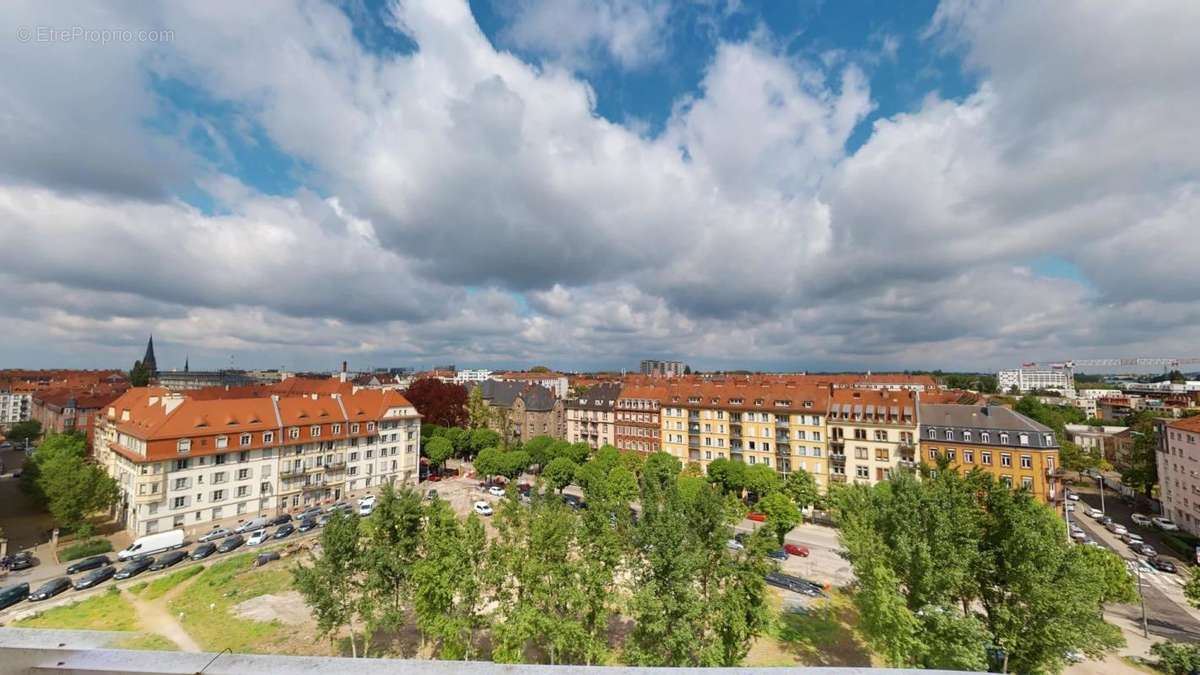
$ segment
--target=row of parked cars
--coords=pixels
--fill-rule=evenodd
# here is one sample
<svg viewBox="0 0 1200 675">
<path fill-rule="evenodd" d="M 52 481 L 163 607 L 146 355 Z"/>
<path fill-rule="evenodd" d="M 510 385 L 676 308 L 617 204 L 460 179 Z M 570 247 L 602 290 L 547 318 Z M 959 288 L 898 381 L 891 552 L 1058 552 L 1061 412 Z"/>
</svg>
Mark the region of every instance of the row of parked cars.
<svg viewBox="0 0 1200 675">
<path fill-rule="evenodd" d="M 1158 552 L 1138 534 L 1130 531 L 1123 524 L 1118 523 L 1098 509 L 1089 508 L 1085 513 L 1126 544 L 1133 553 L 1146 559 L 1157 570 L 1173 574 L 1178 572 L 1176 566 L 1172 561 L 1159 557 Z M 1177 525 L 1167 518 L 1147 516 L 1143 514 L 1133 514 L 1130 519 L 1137 525 L 1144 527 L 1155 527 L 1164 531 L 1174 531 L 1178 529 Z M 1092 540 L 1077 525 L 1071 524 L 1071 537 L 1079 541 L 1095 545 L 1100 545 Z"/>
<path fill-rule="evenodd" d="M 69 576 L 52 579 L 31 592 L 28 583 L 16 584 L 0 589 L 0 610 L 28 599 L 35 602 L 51 598 L 69 589 L 82 590 L 94 587 L 110 579 L 120 580 L 130 578 L 143 572 L 165 569 L 186 560 L 200 561 L 214 554 L 228 553 L 244 546 L 257 546 L 272 540 L 284 539 L 298 532 L 303 533 L 324 525 L 339 510 L 352 510 L 351 504 L 343 501 L 324 509 L 314 507 L 294 517 L 287 513 L 272 518 L 262 517 L 249 520 L 232 529 L 218 527 L 198 538 L 199 544 L 190 553 L 183 550 L 170 550 L 156 557 L 138 551 L 154 552 L 182 546 L 182 530 L 143 537 L 117 555 L 119 561 L 130 561 L 118 570 L 108 555 L 97 555 L 74 562 L 65 569 L 68 575 L 83 574 L 73 580 Z M 366 516 L 373 507 L 375 497 L 361 499 L 358 510 L 361 515 L 367 503 Z M 277 559 L 279 555 L 265 554 L 259 558 Z M 256 560 L 255 565 L 263 564 L 263 560 Z"/>
</svg>

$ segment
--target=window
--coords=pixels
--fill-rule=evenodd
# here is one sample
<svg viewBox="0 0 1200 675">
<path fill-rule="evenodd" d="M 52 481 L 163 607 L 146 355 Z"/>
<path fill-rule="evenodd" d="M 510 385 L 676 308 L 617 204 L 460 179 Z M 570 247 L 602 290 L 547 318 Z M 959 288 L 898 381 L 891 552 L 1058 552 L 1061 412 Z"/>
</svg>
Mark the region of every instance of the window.
<svg viewBox="0 0 1200 675">
<path fill-rule="evenodd" d="M 876 430 L 874 434 L 874 440 L 879 441 L 888 441 L 888 432 L 885 430 Z"/>
<path fill-rule="evenodd" d="M 245 433 L 240 435 L 239 442 L 240 446 L 249 446 L 251 443 L 251 434 Z"/>
<path fill-rule="evenodd" d="M 173 504 L 172 508 L 177 509 L 186 507 L 186 497 L 177 497 L 173 499 Z"/>
<path fill-rule="evenodd" d="M 868 449 L 865 447 L 855 447 L 855 459 L 863 460 L 868 459 Z"/>
<path fill-rule="evenodd" d="M 973 432 L 965 429 L 962 433 L 964 442 L 972 442 Z"/>
<path fill-rule="evenodd" d="M 856 465 L 856 477 L 859 478 L 865 479 L 869 478 L 869 470 L 867 466 L 861 465 Z"/>
<path fill-rule="evenodd" d="M 273 442 L 273 432 L 269 431 L 263 433 L 263 444 L 269 444 Z"/>
<path fill-rule="evenodd" d="M 1025 476 L 1021 478 L 1022 484 L 1022 488 L 1028 490 L 1032 490 L 1033 486 L 1033 477 Z"/>
<path fill-rule="evenodd" d="M 1009 442 L 1009 438 L 1007 433 L 999 433 L 999 440 L 1000 444 L 1007 445 Z"/>
<path fill-rule="evenodd" d="M 984 450 L 981 454 L 981 460 L 983 465 L 992 465 L 992 453 Z"/>
<path fill-rule="evenodd" d="M 188 459 L 182 459 L 180 460 L 174 460 L 174 470 L 178 471 L 188 469 L 190 462 Z"/>
<path fill-rule="evenodd" d="M 250 478 L 250 473 L 249 469 L 240 469 L 237 474 L 237 480 L 244 480 Z"/>
<path fill-rule="evenodd" d="M 219 454 L 214 457 L 214 465 L 222 465 L 226 463 L 227 455 L 225 454 Z"/>
<path fill-rule="evenodd" d="M 981 432 L 981 442 L 987 444 L 985 443 L 990 443 L 990 432 Z"/>
<path fill-rule="evenodd" d="M 312 425 L 310 428 L 310 436 L 315 438 L 320 437 L 321 433 L 321 427 L 318 425 Z"/>
<path fill-rule="evenodd" d="M 963 455 L 963 459 L 964 463 L 968 463 L 969 464 L 974 463 L 974 452 L 970 450 L 964 450 Z"/>
<path fill-rule="evenodd" d="M 854 440 L 866 440 L 867 436 L 866 435 L 866 429 L 859 429 L 855 428 L 854 431 Z"/>
<path fill-rule="evenodd" d="M 187 489 L 188 485 L 188 478 L 176 478 L 174 484 L 174 490 L 180 490 Z"/>
<path fill-rule="evenodd" d="M 213 484 L 219 484 L 225 482 L 226 478 L 226 472 L 218 472 L 213 474 L 212 481 Z"/>
<path fill-rule="evenodd" d="M 341 424 L 333 424 L 332 427 L 332 434 L 336 435 L 341 433 Z"/>
<path fill-rule="evenodd" d="M 889 461 L 890 457 L 890 453 L 888 449 L 884 448 L 876 448 L 875 459 L 878 461 Z"/>
<path fill-rule="evenodd" d="M 930 460 L 936 460 L 938 456 L 938 448 L 930 448 L 928 453 Z"/>
<path fill-rule="evenodd" d="M 1000 457 L 1001 459 L 1001 467 L 1011 467 L 1011 455 L 1008 453 L 1001 453 Z"/>
<path fill-rule="evenodd" d="M 953 449 L 946 449 L 946 455 L 947 459 L 952 462 L 956 460 L 956 451 Z"/>
<path fill-rule="evenodd" d="M 1023 434 L 1019 434 L 1019 441 L 1020 445 L 1025 446 L 1029 445 L 1029 438 L 1028 434 L 1021 433 Z"/>
<path fill-rule="evenodd" d="M 1020 464 L 1021 468 L 1026 469 L 1032 468 L 1032 457 L 1029 455 L 1020 455 Z"/>
<path fill-rule="evenodd" d="M 178 453 L 183 454 L 190 452 L 191 443 L 191 439 L 180 439 L 177 443 L 177 447 Z"/>
<path fill-rule="evenodd" d="M 298 427 L 290 427 L 289 430 L 289 438 L 294 439 L 298 439 L 300 435 L 300 431 Z"/>
<path fill-rule="evenodd" d="M 223 435 L 216 438 L 216 448 L 226 448 L 228 445 L 228 437 Z"/>
<path fill-rule="evenodd" d="M 375 422 L 368 422 L 367 425 L 367 432 L 371 432 L 374 431 L 375 426 Z"/>
<path fill-rule="evenodd" d="M 932 428 L 928 428 L 927 433 L 928 438 L 933 439 L 937 438 L 937 433 L 936 429 L 931 427 Z"/>
<path fill-rule="evenodd" d="M 350 426 L 350 432 L 354 434 L 360 433 L 359 432 L 359 424 L 357 423 L 352 423 Z"/>
<path fill-rule="evenodd" d="M 1012 488 L 1013 483 L 1012 476 L 1006 475 L 1001 477 L 1001 480 L 1007 488 Z"/>
<path fill-rule="evenodd" d="M 225 493 L 224 490 L 214 490 L 211 497 L 211 501 L 215 502 L 222 501 L 224 498 Z"/>
<path fill-rule="evenodd" d="M 243 463 L 249 460 L 250 453 L 247 451 L 240 451 L 238 458 L 239 463 Z"/>
</svg>

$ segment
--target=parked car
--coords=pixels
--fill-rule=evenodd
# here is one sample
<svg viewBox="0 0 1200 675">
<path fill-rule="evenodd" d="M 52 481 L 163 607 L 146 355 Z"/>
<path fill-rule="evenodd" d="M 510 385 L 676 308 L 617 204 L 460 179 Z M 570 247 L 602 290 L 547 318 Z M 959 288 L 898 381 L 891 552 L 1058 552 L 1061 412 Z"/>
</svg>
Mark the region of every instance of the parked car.
<svg viewBox="0 0 1200 675">
<path fill-rule="evenodd" d="M 1106 526 L 1113 522 L 1112 518 L 1106 515 L 1102 515 L 1101 517 L 1097 519 L 1101 525 Z"/>
<path fill-rule="evenodd" d="M 494 512 L 490 504 L 484 501 L 476 501 L 473 506 L 475 513 L 485 516 L 491 516 Z"/>
<path fill-rule="evenodd" d="M 323 527 L 328 524 L 332 517 L 332 515 L 327 513 L 328 514 L 324 514 L 317 519 L 317 527 Z"/>
<path fill-rule="evenodd" d="M 1080 543 L 1084 543 L 1088 538 L 1087 534 L 1081 529 L 1076 528 L 1071 531 L 1071 537 Z"/>
<path fill-rule="evenodd" d="M 1157 551 L 1151 546 L 1147 544 L 1142 544 L 1134 549 L 1137 554 L 1152 558 L 1158 557 Z"/>
<path fill-rule="evenodd" d="M 298 532 L 303 533 L 309 531 L 318 527 L 317 519 L 313 518 L 301 519 L 296 529 Z"/>
<path fill-rule="evenodd" d="M 1179 531 L 1178 525 L 1168 518 L 1162 517 L 1155 517 L 1151 519 L 1154 526 L 1165 531 Z"/>
<path fill-rule="evenodd" d="M 789 556 L 787 552 L 783 549 L 776 549 L 768 552 L 768 557 L 769 557 L 775 560 L 783 561 L 787 560 Z"/>
<path fill-rule="evenodd" d="M 192 560 L 202 560 L 217 551 L 218 546 L 214 543 L 209 542 L 201 544 L 194 549 L 188 557 Z"/>
<path fill-rule="evenodd" d="M 1155 569 L 1172 574 L 1176 574 L 1177 570 L 1175 564 L 1171 561 L 1164 558 L 1156 557 L 1150 562 Z"/>
<path fill-rule="evenodd" d="M 494 486 L 489 487 L 487 491 L 490 495 L 497 497 L 503 497 L 505 494 L 505 489 L 497 485 L 492 485 Z"/>
<path fill-rule="evenodd" d="M 747 514 L 747 518 L 753 521 L 758 522 L 765 522 L 767 518 L 765 514 L 760 513 L 756 512 L 751 512 Z"/>
<path fill-rule="evenodd" d="M 1074 501 L 1079 501 L 1079 495 L 1074 492 L 1067 492 L 1065 497 L 1069 500 Z"/>
<path fill-rule="evenodd" d="M 301 520 L 310 519 L 314 520 L 320 516 L 324 511 L 319 507 L 310 507 L 297 516 L 296 520 Z"/>
<path fill-rule="evenodd" d="M 44 583 L 29 595 L 29 600 L 33 602 L 45 600 L 53 597 L 71 588 L 72 585 L 70 577 L 59 577 Z"/>
<path fill-rule="evenodd" d="M 290 523 L 285 523 L 277 528 L 273 536 L 274 539 L 283 539 L 294 533 L 296 529 L 295 526 Z"/>
<path fill-rule="evenodd" d="M 586 507 L 586 504 L 583 499 L 574 495 L 567 494 L 563 494 L 562 497 L 565 504 L 574 510 L 578 510 Z"/>
<path fill-rule="evenodd" d="M 217 541 L 225 538 L 235 533 L 227 528 L 218 527 L 205 534 L 199 538 L 199 542 L 206 542 Z"/>
<path fill-rule="evenodd" d="M 236 549 L 246 543 L 245 537 L 239 534 L 227 538 L 220 543 L 217 547 L 216 552 L 221 553 L 225 553 Z"/>
<path fill-rule="evenodd" d="M 130 578 L 139 574 L 147 570 L 156 561 L 151 557 L 142 557 L 134 560 L 130 562 L 114 574 L 115 579 L 120 580 Z"/>
<path fill-rule="evenodd" d="M 5 556 L 3 560 L 4 566 L 13 571 L 29 569 L 36 565 L 36 560 L 30 551 L 23 551 L 11 555 Z"/>
<path fill-rule="evenodd" d="M 30 588 L 28 583 L 23 582 L 0 588 L 0 609 L 3 609 L 26 600 L 30 595 Z"/>
<path fill-rule="evenodd" d="M 115 566 L 108 565 L 89 572 L 75 581 L 74 586 L 74 590 L 81 590 L 93 587 L 113 577 L 116 573 Z"/>
<path fill-rule="evenodd" d="M 151 571 L 155 571 L 165 569 L 178 563 L 187 558 L 188 556 L 186 551 L 177 550 L 168 552 L 158 557 L 149 568 Z"/>
<path fill-rule="evenodd" d="M 369 495 L 359 500 L 358 511 L 359 515 L 363 517 L 370 516 L 374 509 L 376 502 L 376 497 L 372 495 Z"/>
<path fill-rule="evenodd" d="M 234 530 L 235 534 L 241 534 L 261 529 L 267 526 L 271 520 L 265 517 L 257 517 L 240 524 Z"/>
<path fill-rule="evenodd" d="M 338 501 L 331 505 L 326 509 L 326 513 L 330 515 L 338 511 L 349 511 L 353 508 L 350 503 L 345 501 Z"/>
<path fill-rule="evenodd" d="M 1094 508 L 1090 508 L 1085 512 L 1088 516 L 1096 520 L 1099 520 L 1104 517 L 1104 513 L 1098 509 Z"/>
<path fill-rule="evenodd" d="M 260 529 L 252 533 L 246 543 L 249 546 L 255 546 L 260 545 L 266 541 L 269 537 L 269 532 L 265 529 Z"/>
<path fill-rule="evenodd" d="M 282 525 L 282 524 L 291 522 L 293 518 L 290 514 L 285 513 L 276 516 L 268 522 L 268 526 Z"/>
<path fill-rule="evenodd" d="M 1134 524 L 1144 527 L 1149 527 L 1152 523 L 1151 517 L 1143 514 L 1138 514 L 1136 513 L 1131 515 L 1131 519 Z"/>
<path fill-rule="evenodd" d="M 1119 537 L 1127 533 L 1127 528 L 1123 525 L 1114 521 L 1106 524 L 1105 527 L 1111 532 Z"/>
<path fill-rule="evenodd" d="M 823 587 L 813 582 L 791 575 L 779 572 L 769 572 L 765 577 L 765 581 L 770 585 L 794 592 L 816 597 L 823 597 L 825 594 Z"/>
<path fill-rule="evenodd" d="M 278 551 L 269 551 L 258 555 L 253 564 L 254 567 L 260 567 L 272 561 L 281 559 Z"/>
<path fill-rule="evenodd" d="M 809 548 L 792 544 L 785 544 L 783 548 L 785 552 L 791 555 L 802 557 L 808 557 L 810 553 Z"/>
<path fill-rule="evenodd" d="M 739 541 L 735 539 L 729 539 L 726 543 L 726 547 L 731 550 L 739 551 L 744 549 L 744 545 Z"/>
<path fill-rule="evenodd" d="M 67 567 L 67 573 L 72 575 L 85 571 L 94 570 L 110 564 L 111 560 L 105 555 L 97 555 L 74 562 Z"/>
<path fill-rule="evenodd" d="M 1143 538 L 1138 534 L 1130 532 L 1127 532 L 1120 537 L 1125 543 L 1133 547 L 1142 545 L 1144 542 Z"/>
</svg>

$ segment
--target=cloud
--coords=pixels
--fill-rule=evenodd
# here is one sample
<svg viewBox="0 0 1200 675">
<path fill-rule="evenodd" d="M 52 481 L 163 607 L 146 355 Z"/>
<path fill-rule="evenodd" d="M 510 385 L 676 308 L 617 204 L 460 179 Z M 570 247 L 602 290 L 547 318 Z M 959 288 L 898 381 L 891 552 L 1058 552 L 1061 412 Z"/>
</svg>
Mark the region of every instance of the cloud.
<svg viewBox="0 0 1200 675">
<path fill-rule="evenodd" d="M 981 84 L 961 101 L 929 96 L 915 109 L 873 121 L 869 136 L 851 155 L 846 142 L 874 108 L 866 73 L 846 58 L 816 62 L 795 57 L 761 30 L 745 41 L 717 43 L 693 93 L 679 97 L 658 135 L 600 118 L 584 61 L 602 57 L 634 70 L 668 57 L 663 4 L 523 3 L 513 12 L 503 40 L 551 58 L 536 66 L 491 45 L 464 1 L 411 0 L 390 6 L 389 21 L 364 44 L 355 28 L 362 17 L 322 2 L 267 7 L 254 3 L 109 7 L 89 19 L 110 25 L 176 27 L 172 44 L 98 47 L 0 44 L 15 74 L 0 109 L 0 261 L 14 298 L 0 304 L 13 334 L 0 356 L 14 362 L 125 355 L 152 329 L 167 350 L 326 367 L 347 355 L 374 364 L 482 363 L 620 367 L 646 354 L 676 355 L 719 367 L 987 367 L 1046 357 L 1182 355 L 1197 338 L 1197 243 L 1200 83 L 1189 70 L 1200 58 L 1196 5 L 1103 7 L 1062 2 L 1035 12 L 1020 4 L 943 2 L 922 40 L 959 56 Z M 306 167 L 300 188 L 269 195 L 227 163 L 239 161 L 232 149 L 206 160 L 165 117 L 178 117 L 220 142 L 246 133 Z M 230 129 L 154 89 L 167 80 L 233 112 Z M 1072 262 L 1083 279 L 1042 278 L 1029 265 L 1045 255 Z M 12 15 L 31 24 L 69 21 L 31 3 Z M 77 89 L 48 86 L 86 62 L 93 79 Z M 412 50 L 387 50 L 387 31 L 412 43 Z M 183 202 L 188 191 L 204 193 L 212 208 Z"/>
</svg>

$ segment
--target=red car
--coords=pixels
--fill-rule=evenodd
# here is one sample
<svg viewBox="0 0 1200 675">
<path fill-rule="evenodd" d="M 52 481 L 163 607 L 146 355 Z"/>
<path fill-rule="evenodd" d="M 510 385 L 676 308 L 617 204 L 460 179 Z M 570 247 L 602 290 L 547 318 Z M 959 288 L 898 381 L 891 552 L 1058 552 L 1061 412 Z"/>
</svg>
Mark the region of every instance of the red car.
<svg viewBox="0 0 1200 675">
<path fill-rule="evenodd" d="M 790 555 L 804 557 L 809 556 L 810 552 L 808 548 L 791 544 L 785 544 L 783 548 Z"/>
<path fill-rule="evenodd" d="M 756 512 L 750 512 L 747 516 L 747 518 L 753 521 L 760 522 L 765 522 L 767 518 L 764 514 Z"/>
<path fill-rule="evenodd" d="M 427 481 L 432 482 L 437 482 L 441 480 L 441 475 L 434 473 L 430 473 L 427 478 Z"/>
</svg>

